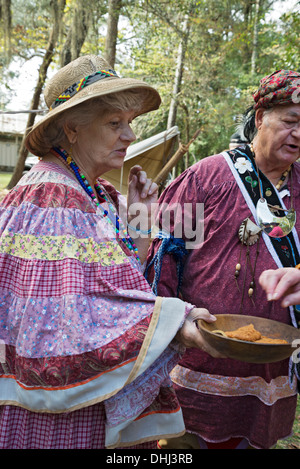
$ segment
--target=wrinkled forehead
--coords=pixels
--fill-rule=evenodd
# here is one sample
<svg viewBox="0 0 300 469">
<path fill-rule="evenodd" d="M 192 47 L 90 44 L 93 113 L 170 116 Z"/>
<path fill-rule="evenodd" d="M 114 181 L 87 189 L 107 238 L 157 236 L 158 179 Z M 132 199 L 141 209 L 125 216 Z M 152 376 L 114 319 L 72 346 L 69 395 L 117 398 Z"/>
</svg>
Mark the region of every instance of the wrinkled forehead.
<svg viewBox="0 0 300 469">
<path fill-rule="evenodd" d="M 271 113 L 274 115 L 278 114 L 276 115 L 280 116 L 284 115 L 292 117 L 299 118 L 300 120 L 300 104 L 287 104 L 285 105 L 279 105 L 275 106 L 267 111 L 266 114 Z"/>
</svg>

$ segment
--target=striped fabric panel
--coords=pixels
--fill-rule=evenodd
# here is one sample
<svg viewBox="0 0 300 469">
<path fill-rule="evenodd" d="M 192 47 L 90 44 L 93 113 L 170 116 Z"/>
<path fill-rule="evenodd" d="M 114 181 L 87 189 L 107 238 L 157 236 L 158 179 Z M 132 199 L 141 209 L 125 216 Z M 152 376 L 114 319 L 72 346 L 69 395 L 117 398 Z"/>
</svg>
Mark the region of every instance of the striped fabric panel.
<svg viewBox="0 0 300 469">
<path fill-rule="evenodd" d="M 117 294 L 126 296 L 126 292 L 136 293 L 136 297 L 147 299 L 154 298 L 150 287 L 142 275 L 136 274 L 128 262 L 120 265 L 112 265 L 108 267 L 102 267 L 96 263 L 84 264 L 75 259 L 67 259 L 56 261 L 35 260 L 23 259 L 16 257 L 0 254 L 0 271 L 6 273 L 1 278 L 0 290 L 4 292 L 8 291 L 20 298 L 32 298 L 37 297 L 41 298 L 54 297 L 58 297 L 66 295 L 74 295 Z"/>
</svg>

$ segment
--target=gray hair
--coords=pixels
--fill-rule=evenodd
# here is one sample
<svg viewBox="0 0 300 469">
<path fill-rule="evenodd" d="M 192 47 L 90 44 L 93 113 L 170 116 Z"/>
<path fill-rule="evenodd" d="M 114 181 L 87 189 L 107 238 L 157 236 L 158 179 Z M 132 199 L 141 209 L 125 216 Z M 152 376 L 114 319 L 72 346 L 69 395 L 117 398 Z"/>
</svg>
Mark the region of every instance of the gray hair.
<svg viewBox="0 0 300 469">
<path fill-rule="evenodd" d="M 243 134 L 249 143 L 252 142 L 257 133 L 257 129 L 255 124 L 255 120 L 256 112 L 253 108 L 253 106 L 252 106 L 246 110 L 242 117 L 241 121 Z M 270 113 L 274 110 L 274 106 L 269 108 L 264 109 L 264 116 Z"/>
<path fill-rule="evenodd" d="M 66 137 L 63 127 L 65 123 L 72 123 L 81 126 L 85 126 L 89 124 L 97 117 L 111 111 L 126 111 L 133 110 L 138 114 L 141 108 L 142 102 L 140 90 L 128 90 L 93 98 L 65 111 L 55 119 L 50 122 L 45 130 L 45 144 L 51 147 L 59 145 Z"/>
</svg>

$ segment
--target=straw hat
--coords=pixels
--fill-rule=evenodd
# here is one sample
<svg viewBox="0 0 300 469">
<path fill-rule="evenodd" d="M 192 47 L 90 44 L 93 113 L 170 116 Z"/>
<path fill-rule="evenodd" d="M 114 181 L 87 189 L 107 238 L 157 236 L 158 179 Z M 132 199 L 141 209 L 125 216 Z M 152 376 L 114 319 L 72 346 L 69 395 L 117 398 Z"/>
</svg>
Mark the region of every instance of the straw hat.
<svg viewBox="0 0 300 469">
<path fill-rule="evenodd" d="M 45 129 L 52 120 L 61 113 L 73 107 L 90 99 L 101 96 L 126 90 L 134 89 L 139 91 L 141 96 L 141 109 L 137 115 L 140 115 L 156 109 L 159 107 L 161 100 L 159 94 L 153 87 L 142 81 L 129 78 L 119 78 L 116 73 L 103 58 L 93 55 L 86 55 L 78 58 L 68 64 L 57 72 L 49 81 L 44 90 L 44 96 L 46 104 L 49 110 L 47 114 L 33 126 L 26 139 L 26 146 L 30 152 L 38 156 L 45 155 L 50 149 L 45 147 L 44 134 Z"/>
</svg>

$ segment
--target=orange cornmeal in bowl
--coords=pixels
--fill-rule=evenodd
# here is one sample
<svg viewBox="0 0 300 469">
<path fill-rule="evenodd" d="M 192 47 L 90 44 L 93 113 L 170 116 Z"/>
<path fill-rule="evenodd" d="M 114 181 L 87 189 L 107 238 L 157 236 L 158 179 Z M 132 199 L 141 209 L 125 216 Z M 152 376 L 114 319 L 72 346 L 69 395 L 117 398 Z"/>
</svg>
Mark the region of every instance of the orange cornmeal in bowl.
<svg viewBox="0 0 300 469">
<path fill-rule="evenodd" d="M 250 324 L 239 328 L 233 331 L 224 331 L 224 335 L 230 338 L 258 343 L 262 343 L 283 344 L 287 344 L 288 342 L 282 339 L 275 339 L 264 336 L 258 331 L 254 328 L 253 324 Z"/>
</svg>

